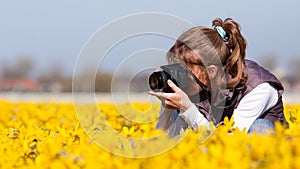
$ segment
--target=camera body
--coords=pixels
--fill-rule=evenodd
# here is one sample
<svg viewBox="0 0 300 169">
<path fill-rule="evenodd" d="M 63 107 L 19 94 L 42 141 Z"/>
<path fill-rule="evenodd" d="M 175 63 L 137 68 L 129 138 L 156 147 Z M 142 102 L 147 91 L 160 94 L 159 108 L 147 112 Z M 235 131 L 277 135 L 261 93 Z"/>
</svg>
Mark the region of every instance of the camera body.
<svg viewBox="0 0 300 169">
<path fill-rule="evenodd" d="M 171 65 L 167 65 L 161 66 L 162 71 L 153 72 L 150 76 L 149 79 L 149 85 L 152 90 L 158 90 L 163 92 L 170 93 L 174 92 L 169 86 L 167 82 L 169 79 L 181 89 L 181 90 L 186 91 L 188 88 L 189 81 L 188 76 L 190 72 L 189 70 L 184 68 L 179 64 L 169 64 Z"/>
</svg>

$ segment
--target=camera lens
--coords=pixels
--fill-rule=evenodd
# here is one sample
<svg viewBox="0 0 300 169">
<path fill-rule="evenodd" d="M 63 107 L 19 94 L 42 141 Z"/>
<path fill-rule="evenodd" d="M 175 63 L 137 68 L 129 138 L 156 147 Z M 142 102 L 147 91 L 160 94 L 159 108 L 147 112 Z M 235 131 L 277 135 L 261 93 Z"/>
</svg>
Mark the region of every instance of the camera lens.
<svg viewBox="0 0 300 169">
<path fill-rule="evenodd" d="M 150 75 L 149 79 L 149 83 L 150 87 L 152 90 L 163 89 L 167 87 L 167 77 L 165 73 L 161 71 L 159 72 L 154 72 Z"/>
</svg>

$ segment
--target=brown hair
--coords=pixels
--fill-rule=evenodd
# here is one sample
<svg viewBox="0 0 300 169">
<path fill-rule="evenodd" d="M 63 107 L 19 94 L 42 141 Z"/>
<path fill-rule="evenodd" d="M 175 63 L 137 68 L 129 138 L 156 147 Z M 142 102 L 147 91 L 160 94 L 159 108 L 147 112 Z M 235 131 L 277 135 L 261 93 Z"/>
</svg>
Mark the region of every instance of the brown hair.
<svg viewBox="0 0 300 169">
<path fill-rule="evenodd" d="M 171 48 L 169 52 L 172 53 L 167 55 L 168 61 L 172 61 L 174 54 L 178 58 L 184 59 L 185 53 L 191 51 L 199 56 L 199 64 L 209 65 L 212 64 L 218 65 L 222 64 L 223 70 L 228 73 L 231 77 L 225 82 L 224 82 L 228 89 L 234 87 L 243 88 L 247 79 L 247 78 L 244 72 L 244 61 L 245 57 L 246 41 L 240 32 L 240 28 L 239 24 L 230 18 L 228 18 L 223 21 L 219 17 L 212 22 L 213 28 L 209 28 L 200 26 L 194 27 L 185 32 L 179 37 L 175 43 Z M 217 26 L 221 26 L 226 33 L 226 40 L 224 40 L 215 28 Z"/>
</svg>

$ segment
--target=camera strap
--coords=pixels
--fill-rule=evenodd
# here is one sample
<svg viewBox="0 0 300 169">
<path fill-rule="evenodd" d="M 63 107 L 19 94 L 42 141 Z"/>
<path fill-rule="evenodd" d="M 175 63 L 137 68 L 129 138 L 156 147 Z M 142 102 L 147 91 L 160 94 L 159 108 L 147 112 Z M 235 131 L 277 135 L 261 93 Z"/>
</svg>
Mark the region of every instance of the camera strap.
<svg viewBox="0 0 300 169">
<path fill-rule="evenodd" d="M 206 85 L 199 80 L 192 72 L 189 73 L 192 75 L 193 79 L 202 89 L 206 91 L 208 87 L 206 86 L 208 85 Z"/>
</svg>

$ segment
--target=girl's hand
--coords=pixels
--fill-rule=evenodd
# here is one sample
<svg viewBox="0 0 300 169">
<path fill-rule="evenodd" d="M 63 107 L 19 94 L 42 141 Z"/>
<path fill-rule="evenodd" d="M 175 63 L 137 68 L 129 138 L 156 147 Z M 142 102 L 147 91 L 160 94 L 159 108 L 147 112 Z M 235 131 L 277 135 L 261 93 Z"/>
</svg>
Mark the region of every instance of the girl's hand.
<svg viewBox="0 0 300 169">
<path fill-rule="evenodd" d="M 162 101 L 166 108 L 180 110 L 180 112 L 184 112 L 185 111 L 192 106 L 193 103 L 190 100 L 186 93 L 184 92 L 178 87 L 170 80 L 167 80 L 168 84 L 174 92 L 175 93 L 170 93 L 158 92 L 150 91 L 148 92 L 149 94 L 157 97 Z"/>
</svg>

